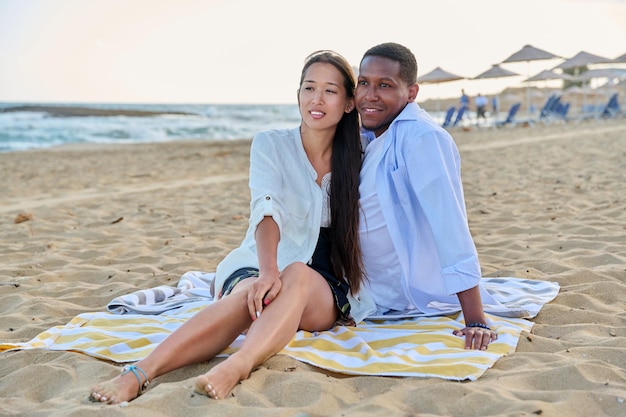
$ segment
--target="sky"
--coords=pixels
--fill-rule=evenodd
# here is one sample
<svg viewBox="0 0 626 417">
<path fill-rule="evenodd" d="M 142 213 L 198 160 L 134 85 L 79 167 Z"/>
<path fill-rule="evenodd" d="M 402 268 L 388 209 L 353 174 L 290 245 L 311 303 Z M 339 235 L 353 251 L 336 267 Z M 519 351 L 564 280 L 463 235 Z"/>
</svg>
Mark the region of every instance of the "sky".
<svg viewBox="0 0 626 417">
<path fill-rule="evenodd" d="M 613 59 L 626 53 L 626 0 L 319 0 L 312 2 L 287 0 L 0 0 L 0 102 L 198 103 L 218 104 L 295 103 L 301 68 L 305 57 L 317 49 L 331 49 L 343 55 L 356 67 L 368 47 L 388 41 L 404 44 L 416 54 L 420 76 L 438 67 L 468 78 L 460 81 L 421 85 L 418 100 L 458 96 L 462 87 L 469 94 L 492 94 L 507 86 L 522 86 L 524 78 L 557 65 L 563 60 L 549 60 L 504 64 L 500 66 L 521 75 L 493 80 L 470 80 L 529 44 L 565 58 L 583 51 Z"/>
</svg>

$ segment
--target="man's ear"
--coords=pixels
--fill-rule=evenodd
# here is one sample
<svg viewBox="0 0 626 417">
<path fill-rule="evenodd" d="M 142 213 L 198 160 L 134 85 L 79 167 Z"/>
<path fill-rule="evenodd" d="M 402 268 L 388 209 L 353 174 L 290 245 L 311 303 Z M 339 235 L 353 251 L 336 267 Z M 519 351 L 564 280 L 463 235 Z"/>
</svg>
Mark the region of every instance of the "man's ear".
<svg viewBox="0 0 626 417">
<path fill-rule="evenodd" d="M 408 102 L 414 102 L 416 98 L 419 91 L 419 85 L 416 83 L 409 87 L 409 91 Z"/>
</svg>

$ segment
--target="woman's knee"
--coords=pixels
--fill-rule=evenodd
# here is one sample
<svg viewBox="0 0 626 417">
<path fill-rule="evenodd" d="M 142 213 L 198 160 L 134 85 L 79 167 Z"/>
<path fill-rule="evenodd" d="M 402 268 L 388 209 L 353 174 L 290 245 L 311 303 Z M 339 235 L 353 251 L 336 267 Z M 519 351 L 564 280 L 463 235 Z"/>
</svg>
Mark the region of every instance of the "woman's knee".
<svg viewBox="0 0 626 417">
<path fill-rule="evenodd" d="M 280 291 L 291 291 L 299 289 L 305 290 L 309 286 L 311 285 L 311 275 L 314 271 L 309 266 L 302 262 L 295 262 L 286 267 L 281 274 L 281 279 L 283 283 L 283 289 Z"/>
<path fill-rule="evenodd" d="M 311 269 L 309 266 L 302 262 L 294 262 L 286 267 L 283 271 L 280 278 L 284 281 L 293 281 L 303 279 L 310 273 Z"/>
</svg>

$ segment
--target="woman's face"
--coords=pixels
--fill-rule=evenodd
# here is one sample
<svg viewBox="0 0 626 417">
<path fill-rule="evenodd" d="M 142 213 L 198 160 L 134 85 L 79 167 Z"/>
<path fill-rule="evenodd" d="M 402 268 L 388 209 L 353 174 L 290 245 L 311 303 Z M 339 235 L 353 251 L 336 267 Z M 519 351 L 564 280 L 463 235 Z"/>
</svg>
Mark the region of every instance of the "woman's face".
<svg viewBox="0 0 626 417">
<path fill-rule="evenodd" d="M 347 98 L 347 93 L 344 87 L 343 77 L 341 73 L 336 67 L 331 64 L 325 63 L 313 63 L 306 71 L 301 85 L 298 91 L 298 98 L 300 113 L 304 123 L 311 129 L 320 129 L 335 128 L 341 119 L 344 113 L 351 111 L 354 106 L 354 101 Z"/>
</svg>

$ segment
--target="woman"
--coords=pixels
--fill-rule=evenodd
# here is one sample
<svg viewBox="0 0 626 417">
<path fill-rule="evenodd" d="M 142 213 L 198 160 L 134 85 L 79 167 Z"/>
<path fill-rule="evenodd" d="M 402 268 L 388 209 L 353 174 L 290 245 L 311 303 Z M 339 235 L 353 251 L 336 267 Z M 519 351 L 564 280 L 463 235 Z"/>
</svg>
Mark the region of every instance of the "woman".
<svg viewBox="0 0 626 417">
<path fill-rule="evenodd" d="M 240 247 L 232 252 L 217 266 L 215 288 L 217 300 L 194 316 L 162 342 L 151 354 L 134 365 L 124 367 L 120 376 L 91 388 L 90 399 L 110 404 L 133 400 L 144 391 L 153 378 L 184 366 L 209 360 L 224 350 L 243 332 L 246 336 L 239 350 L 195 380 L 195 390 L 216 399 L 225 398 L 240 381 L 248 377 L 253 368 L 282 349 L 293 337 L 298 329 L 313 331 L 327 330 L 337 322 L 350 321 L 349 293 L 358 293 L 363 270 L 358 235 L 358 186 L 361 161 L 358 115 L 354 108 L 355 81 L 349 63 L 333 51 L 319 51 L 307 57 L 301 75 L 298 98 L 301 121 L 299 128 L 259 132 L 252 141 L 250 161 L 250 181 L 251 201 L 250 226 Z"/>
</svg>

